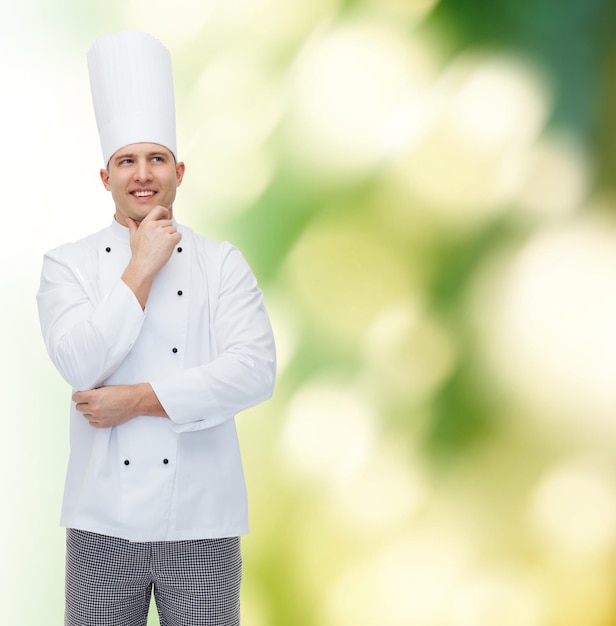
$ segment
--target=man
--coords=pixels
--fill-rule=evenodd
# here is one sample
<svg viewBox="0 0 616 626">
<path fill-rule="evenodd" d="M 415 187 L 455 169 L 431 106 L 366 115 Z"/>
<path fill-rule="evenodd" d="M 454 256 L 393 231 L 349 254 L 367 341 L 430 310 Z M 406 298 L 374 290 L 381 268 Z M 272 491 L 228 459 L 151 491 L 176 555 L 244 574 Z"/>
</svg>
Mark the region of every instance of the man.
<svg viewBox="0 0 616 626">
<path fill-rule="evenodd" d="M 45 254 L 37 301 L 44 340 L 53 363 L 73 389 L 70 417 L 71 448 L 60 523 L 67 528 L 66 626 L 145 626 L 152 588 L 162 625 L 239 625 L 239 592 L 241 573 L 240 536 L 248 531 L 245 487 L 234 420 L 236 412 L 267 399 L 273 391 L 275 356 L 271 327 L 254 276 L 239 251 L 228 243 L 216 244 L 177 223 L 172 210 L 186 167 L 177 158 L 171 61 L 167 49 L 146 33 L 125 32 L 98 39 L 88 53 L 91 88 L 105 165 L 99 174 L 116 207 L 112 225 L 75 243 L 66 244 Z"/>
</svg>

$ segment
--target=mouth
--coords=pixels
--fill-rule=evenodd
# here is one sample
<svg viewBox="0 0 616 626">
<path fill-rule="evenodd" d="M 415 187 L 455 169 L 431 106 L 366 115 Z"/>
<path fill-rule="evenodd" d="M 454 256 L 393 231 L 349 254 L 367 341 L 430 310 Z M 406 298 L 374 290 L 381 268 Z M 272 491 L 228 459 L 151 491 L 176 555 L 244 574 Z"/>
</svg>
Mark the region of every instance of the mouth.
<svg viewBox="0 0 616 626">
<path fill-rule="evenodd" d="M 131 193 L 129 194 L 138 199 L 148 199 L 152 197 L 156 194 L 156 192 L 151 190 L 135 190 L 130 192 Z"/>
</svg>

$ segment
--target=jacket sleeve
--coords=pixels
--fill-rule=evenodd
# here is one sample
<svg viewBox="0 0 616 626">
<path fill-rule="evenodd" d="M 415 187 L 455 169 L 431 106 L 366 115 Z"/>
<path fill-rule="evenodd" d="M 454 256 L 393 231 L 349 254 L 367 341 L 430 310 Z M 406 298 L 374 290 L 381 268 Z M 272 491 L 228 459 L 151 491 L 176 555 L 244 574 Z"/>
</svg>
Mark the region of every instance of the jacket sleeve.
<svg viewBox="0 0 616 626">
<path fill-rule="evenodd" d="M 49 356 L 64 379 L 76 390 L 88 390 L 100 385 L 122 362 L 130 350 L 139 334 L 145 315 L 133 293 L 123 281 L 119 280 L 108 293 L 99 298 L 95 291 L 96 265 L 87 246 L 76 244 L 70 244 L 47 253 L 44 257 L 37 302 L 42 333 Z"/>
<path fill-rule="evenodd" d="M 171 420 L 174 430 L 181 432 L 210 428 L 234 417 L 239 411 L 264 401 L 272 395 L 276 368 L 275 346 L 270 322 L 254 275 L 240 252 L 230 244 L 223 244 L 217 280 L 210 280 L 210 305 L 213 309 L 208 320 L 203 320 L 203 324 L 210 324 L 211 343 L 215 344 L 215 358 L 207 363 L 186 369 L 150 382 L 155 393 Z"/>
</svg>

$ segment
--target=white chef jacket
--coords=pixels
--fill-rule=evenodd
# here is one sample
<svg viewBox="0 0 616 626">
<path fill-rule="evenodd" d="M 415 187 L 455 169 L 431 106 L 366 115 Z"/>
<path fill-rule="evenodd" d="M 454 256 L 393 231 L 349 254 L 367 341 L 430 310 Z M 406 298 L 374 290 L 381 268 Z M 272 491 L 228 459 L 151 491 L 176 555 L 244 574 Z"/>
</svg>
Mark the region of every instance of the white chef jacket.
<svg viewBox="0 0 616 626">
<path fill-rule="evenodd" d="M 76 390 L 87 390 L 106 385 L 149 382 L 170 419 L 142 415 L 111 429 L 92 428 L 71 402 L 70 417 L 70 452 L 61 517 L 62 526 L 138 541 L 194 539 L 235 536 L 248 532 L 246 491 L 234 419 L 236 412 L 270 398 L 275 377 L 275 348 L 270 324 L 255 277 L 239 251 L 228 243 L 216 243 L 174 222 L 183 237 L 171 257 L 155 278 L 144 311 L 121 277 L 131 255 L 128 230 L 114 220 L 110 226 L 77 242 L 66 244 L 45 254 L 37 300 L 42 331 L 48 353 L 62 376 Z"/>
</svg>

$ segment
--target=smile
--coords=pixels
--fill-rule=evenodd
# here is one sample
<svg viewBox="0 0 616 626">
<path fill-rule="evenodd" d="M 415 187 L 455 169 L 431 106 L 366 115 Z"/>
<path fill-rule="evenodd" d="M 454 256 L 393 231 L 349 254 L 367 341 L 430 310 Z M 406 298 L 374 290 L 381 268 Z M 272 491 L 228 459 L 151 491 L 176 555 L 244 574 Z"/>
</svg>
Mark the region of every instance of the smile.
<svg viewBox="0 0 616 626">
<path fill-rule="evenodd" d="M 131 192 L 131 194 L 137 197 L 150 197 L 154 195 L 156 193 L 153 191 L 133 191 L 135 192 Z"/>
</svg>

